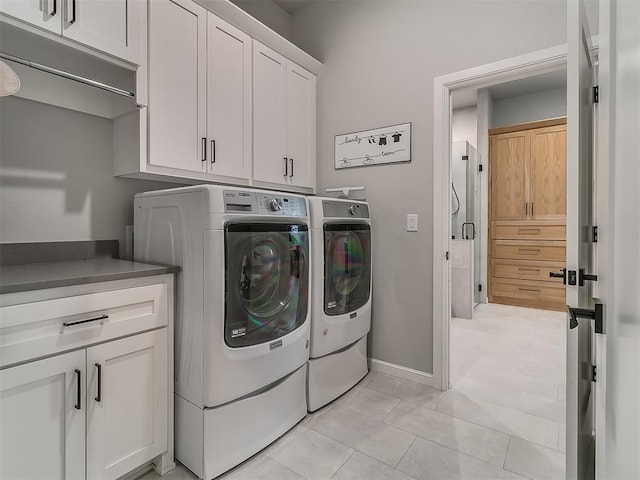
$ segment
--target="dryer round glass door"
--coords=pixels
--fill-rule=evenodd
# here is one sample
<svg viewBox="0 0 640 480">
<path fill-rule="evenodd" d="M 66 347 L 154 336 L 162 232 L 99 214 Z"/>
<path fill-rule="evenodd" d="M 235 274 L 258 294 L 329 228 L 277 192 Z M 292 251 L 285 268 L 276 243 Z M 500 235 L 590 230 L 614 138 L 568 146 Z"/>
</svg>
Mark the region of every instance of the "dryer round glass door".
<svg viewBox="0 0 640 480">
<path fill-rule="evenodd" d="M 226 273 L 225 312 L 225 343 L 231 347 L 243 347 L 272 341 L 294 330 L 303 324 L 307 316 L 308 302 L 308 226 L 300 224 L 229 223 L 225 227 L 225 269 Z"/>
<path fill-rule="evenodd" d="M 325 224 L 324 229 L 325 272 L 324 305 L 324 310 L 327 315 L 337 315 L 352 312 L 363 306 L 369 300 L 370 294 L 371 270 L 371 251 L 370 228 L 368 224 L 361 223 L 351 224 Z"/>
</svg>

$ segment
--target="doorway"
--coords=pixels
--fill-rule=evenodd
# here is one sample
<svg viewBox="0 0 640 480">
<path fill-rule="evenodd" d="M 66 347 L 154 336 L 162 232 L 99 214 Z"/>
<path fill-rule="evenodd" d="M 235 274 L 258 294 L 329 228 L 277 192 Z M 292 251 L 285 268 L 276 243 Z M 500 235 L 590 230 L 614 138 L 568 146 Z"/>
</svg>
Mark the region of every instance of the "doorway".
<svg viewBox="0 0 640 480">
<path fill-rule="evenodd" d="M 451 205 L 451 181 L 450 162 L 452 135 L 452 94 L 467 88 L 478 90 L 499 84 L 566 69 L 566 46 L 559 46 L 525 55 L 440 77 L 435 80 L 434 99 L 434 158 L 447 160 L 434 162 L 434 205 Z M 451 230 L 450 210 L 434 209 L 434 328 L 434 386 L 446 390 L 449 385 L 449 324 L 451 295 L 448 258 L 450 254 Z M 486 250 L 487 242 L 481 242 L 481 248 Z M 487 185 L 486 176 L 481 185 Z M 482 224 L 487 225 L 485 218 Z"/>
</svg>

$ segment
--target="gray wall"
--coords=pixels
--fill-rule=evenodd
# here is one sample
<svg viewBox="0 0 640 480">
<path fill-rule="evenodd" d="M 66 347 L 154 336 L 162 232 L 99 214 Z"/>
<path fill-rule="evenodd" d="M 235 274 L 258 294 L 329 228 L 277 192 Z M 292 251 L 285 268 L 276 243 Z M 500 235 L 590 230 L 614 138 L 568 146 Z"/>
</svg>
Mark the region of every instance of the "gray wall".
<svg viewBox="0 0 640 480">
<path fill-rule="evenodd" d="M 493 1 L 470 0 L 396 1 L 370 0 L 317 2 L 292 15 L 292 38 L 294 42 L 324 63 L 318 82 L 317 176 L 320 193 L 327 187 L 350 185 L 366 185 L 365 195 L 371 203 L 374 227 L 374 253 L 373 318 L 369 354 L 374 358 L 425 372 L 432 372 L 432 219 L 433 83 L 434 77 L 556 45 L 566 43 L 566 5 L 562 0 L 533 0 Z M 336 171 L 333 167 L 333 135 L 411 121 L 413 130 L 411 164 L 376 166 Z M 405 232 L 407 212 L 419 214 L 419 233 Z"/>
<path fill-rule="evenodd" d="M 0 243 L 114 239 L 123 241 L 125 225 L 133 223 L 133 196 L 138 192 L 170 187 L 170 184 L 113 177 L 113 158 L 112 121 L 103 118 L 14 97 L 0 98 Z"/>
<path fill-rule="evenodd" d="M 510 98 L 494 100 L 492 122 L 489 128 L 504 126 L 535 121 L 566 116 L 567 108 L 567 97 L 566 88 L 558 88 Z"/>
<path fill-rule="evenodd" d="M 250 15 L 285 38 L 290 40 L 291 24 L 291 16 L 287 12 L 270 0 L 230 0 Z"/>
</svg>

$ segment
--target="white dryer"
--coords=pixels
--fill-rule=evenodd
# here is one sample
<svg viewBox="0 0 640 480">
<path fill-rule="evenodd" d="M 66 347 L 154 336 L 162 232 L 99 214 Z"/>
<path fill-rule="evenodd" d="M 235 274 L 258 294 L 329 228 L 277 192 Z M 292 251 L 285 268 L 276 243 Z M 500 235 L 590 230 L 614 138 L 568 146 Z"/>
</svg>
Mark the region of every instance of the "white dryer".
<svg viewBox="0 0 640 480">
<path fill-rule="evenodd" d="M 310 359 L 308 364 L 307 401 L 309 411 L 315 411 L 349 390 L 367 374 L 367 336 L 371 322 L 371 225 L 369 207 L 366 202 L 318 197 L 309 197 L 311 221 L 311 244 L 314 255 L 313 262 L 311 337 Z"/>
<path fill-rule="evenodd" d="M 204 185 L 138 194 L 135 199 L 135 258 L 141 261 L 178 265 L 183 270 L 178 274 L 175 337 L 175 457 L 201 478 L 214 478 L 255 454 L 287 431 L 306 415 L 305 385 L 310 333 L 309 291 L 310 259 L 308 207 L 305 196 L 222 186 Z"/>
</svg>

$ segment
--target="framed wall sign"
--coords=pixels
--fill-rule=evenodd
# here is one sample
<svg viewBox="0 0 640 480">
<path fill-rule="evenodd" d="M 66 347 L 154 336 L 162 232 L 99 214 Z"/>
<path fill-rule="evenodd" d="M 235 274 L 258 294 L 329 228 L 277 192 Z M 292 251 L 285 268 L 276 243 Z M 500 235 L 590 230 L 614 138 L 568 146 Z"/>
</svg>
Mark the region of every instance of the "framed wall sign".
<svg viewBox="0 0 640 480">
<path fill-rule="evenodd" d="M 339 169 L 411 161 L 411 123 L 397 125 L 353 133 L 336 135 L 334 140 L 335 164 L 335 169 Z"/>
</svg>

